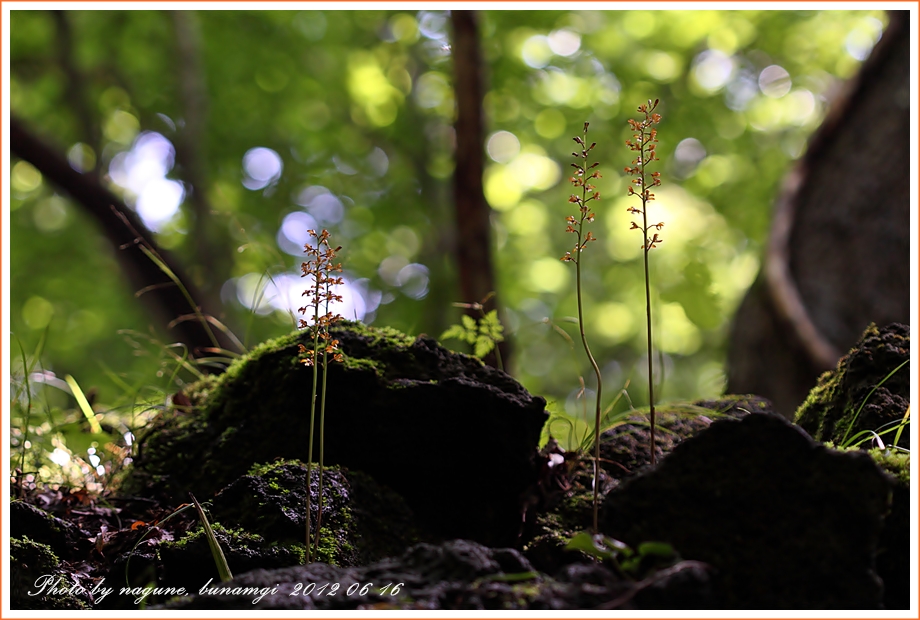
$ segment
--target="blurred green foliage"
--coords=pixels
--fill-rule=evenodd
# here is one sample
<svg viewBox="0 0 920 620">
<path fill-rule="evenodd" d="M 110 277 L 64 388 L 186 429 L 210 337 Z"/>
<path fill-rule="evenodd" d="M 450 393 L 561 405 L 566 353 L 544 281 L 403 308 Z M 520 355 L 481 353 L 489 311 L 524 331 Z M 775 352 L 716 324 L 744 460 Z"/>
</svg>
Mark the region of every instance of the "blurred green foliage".
<svg viewBox="0 0 920 620">
<path fill-rule="evenodd" d="M 455 240 L 451 192 L 454 105 L 447 12 L 439 11 L 71 11 L 63 13 L 12 10 L 10 28 L 10 108 L 40 135 L 53 140 L 78 168 L 98 166 L 104 182 L 141 210 L 168 204 L 169 191 L 144 195 L 140 148 L 153 131 L 177 145 L 195 129 L 191 150 L 202 163 L 197 188 L 212 210 L 197 222 L 184 184 L 184 201 L 175 215 L 156 224 L 155 241 L 176 254 L 199 287 L 221 297 L 223 319 L 249 346 L 295 327 L 274 287 L 295 290 L 288 308 L 300 303 L 298 235 L 310 220 L 331 230 L 366 320 L 415 333 L 439 334 L 459 320 L 458 300 L 450 249 Z M 556 329 L 575 330 L 574 274 L 558 259 L 570 243 L 565 233 L 571 137 L 589 120 L 602 173 L 590 267 L 585 275 L 586 327 L 612 394 L 631 379 L 631 401 L 643 404 L 644 302 L 640 243 L 631 231 L 623 169 L 629 161 L 627 120 L 646 99 L 660 98 L 659 150 L 663 182 L 649 217 L 667 222 L 652 261 L 656 347 L 663 360 L 660 400 L 719 394 L 728 323 L 756 273 L 778 183 L 821 120 L 836 88 L 856 71 L 887 23 L 883 11 L 566 11 L 490 11 L 480 14 L 487 116 L 485 191 L 493 210 L 497 295 L 514 353 L 510 371 L 529 389 L 571 410 L 588 366 Z M 58 193 L 28 163 L 11 161 L 10 310 L 12 331 L 31 352 L 47 328 L 42 367 L 59 377 L 72 373 L 84 388 L 98 386 L 100 407 L 122 400 L 126 387 L 169 393 L 194 376 L 163 369 L 175 359 L 119 331 L 127 329 L 169 342 L 121 275 L 116 254 L 80 207 Z M 189 160 L 166 153 L 155 182 L 189 180 Z M 191 129 L 184 120 L 194 115 L 183 78 L 201 91 L 201 124 Z M 206 256 L 199 251 L 205 242 L 192 231 L 208 231 Z M 22 378 L 22 365 L 13 355 L 13 374 Z"/>
</svg>

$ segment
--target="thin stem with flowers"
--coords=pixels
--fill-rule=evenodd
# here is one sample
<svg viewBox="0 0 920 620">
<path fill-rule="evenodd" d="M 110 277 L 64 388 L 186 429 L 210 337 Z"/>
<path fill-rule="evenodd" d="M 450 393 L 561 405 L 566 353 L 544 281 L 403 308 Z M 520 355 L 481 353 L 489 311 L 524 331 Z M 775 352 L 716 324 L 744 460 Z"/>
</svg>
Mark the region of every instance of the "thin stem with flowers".
<svg viewBox="0 0 920 620">
<path fill-rule="evenodd" d="M 598 532 L 599 485 L 600 437 L 602 385 L 602 376 L 598 365 L 592 354 L 586 338 L 582 296 L 582 253 L 588 243 L 596 240 L 592 232 L 584 230 L 586 223 L 593 223 L 596 214 L 588 208 L 588 203 L 599 200 L 600 195 L 591 181 L 602 176 L 596 169 L 599 163 L 588 164 L 588 153 L 595 148 L 596 143 L 587 144 L 587 136 L 589 123 L 585 121 L 582 136 L 573 138 L 582 148 L 580 152 L 571 153 L 577 160 L 570 165 L 576 169 L 570 180 L 575 188 L 580 188 L 581 195 L 572 194 L 568 201 L 577 205 L 579 209 L 578 216 L 569 215 L 566 219 L 567 225 L 566 231 L 576 235 L 576 243 L 572 251 L 567 251 L 561 260 L 565 262 L 574 262 L 576 269 L 576 293 L 580 338 L 587 356 L 596 375 L 597 383 L 595 414 L 595 427 L 593 483 L 593 532 Z"/>
<path fill-rule="evenodd" d="M 303 248 L 309 259 L 301 264 L 302 277 L 309 277 L 313 280 L 303 296 L 309 296 L 307 305 L 299 309 L 302 315 L 312 310 L 312 323 L 301 318 L 298 326 L 311 330 L 313 341 L 312 350 L 301 344 L 297 346 L 303 357 L 299 360 L 313 370 L 311 404 L 309 426 L 307 475 L 306 480 L 306 548 L 305 559 L 308 564 L 311 560 L 311 530 L 310 525 L 312 513 L 310 486 L 312 472 L 315 418 L 317 394 L 318 368 L 321 363 L 323 370 L 320 417 L 319 492 L 319 502 L 313 546 L 313 556 L 317 554 L 323 508 L 324 422 L 325 415 L 327 366 L 331 356 L 332 361 L 343 361 L 343 355 L 338 350 L 339 342 L 330 336 L 330 327 L 344 317 L 330 312 L 330 303 L 342 302 L 342 297 L 334 293 L 332 287 L 344 284 L 343 278 L 332 274 L 342 272 L 342 265 L 334 261 L 342 246 L 332 248 L 329 243 L 329 232 L 324 229 L 319 233 L 312 229 L 307 232 L 315 241 L 315 245 L 308 243 Z M 324 313 L 319 314 L 322 306 Z"/>
<path fill-rule="evenodd" d="M 661 184 L 660 172 L 656 171 L 649 173 L 646 166 L 659 159 L 656 154 L 657 138 L 657 130 L 653 126 L 660 122 L 662 116 L 654 112 L 660 101 L 656 99 L 639 106 L 637 111 L 645 116 L 643 120 L 628 119 L 628 123 L 634 132 L 632 140 L 626 140 L 629 149 L 638 153 L 637 157 L 624 171 L 633 178 L 628 189 L 628 196 L 638 196 L 641 201 L 641 209 L 630 205 L 627 210 L 634 215 L 642 215 L 642 225 L 633 220 L 630 229 L 642 230 L 644 242 L 642 246 L 644 261 L 647 326 L 648 383 L 650 410 L 650 461 L 653 466 L 656 461 L 656 442 L 655 435 L 656 417 L 653 384 L 652 331 L 648 253 L 664 240 L 655 231 L 649 239 L 649 230 L 653 228 L 659 231 L 663 228 L 664 222 L 648 224 L 647 204 L 656 198 L 650 189 Z"/>
</svg>

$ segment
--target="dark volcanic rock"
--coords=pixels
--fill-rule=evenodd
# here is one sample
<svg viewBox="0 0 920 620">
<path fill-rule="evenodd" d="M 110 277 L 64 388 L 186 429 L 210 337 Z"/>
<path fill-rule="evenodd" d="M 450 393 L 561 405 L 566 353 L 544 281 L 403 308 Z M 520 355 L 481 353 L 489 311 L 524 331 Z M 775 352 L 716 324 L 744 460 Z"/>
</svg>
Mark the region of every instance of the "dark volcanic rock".
<svg viewBox="0 0 920 620">
<path fill-rule="evenodd" d="M 819 441 L 830 441 L 840 446 L 862 431 L 880 431 L 891 428 L 901 421 L 908 407 L 910 396 L 910 368 L 908 362 L 910 354 L 910 338 L 909 325 L 892 324 L 880 329 L 873 324 L 865 332 L 856 347 L 840 359 L 837 368 L 821 375 L 816 386 L 795 414 L 795 422 Z M 902 432 L 897 446 L 910 449 L 910 432 Z M 887 445 L 894 441 L 894 431 L 881 436 Z M 897 369 L 890 377 L 885 377 Z"/>
<path fill-rule="evenodd" d="M 491 544 L 513 545 L 520 529 L 521 495 L 536 479 L 535 451 L 546 416 L 544 399 L 531 395 L 509 376 L 470 357 L 448 351 L 428 337 L 412 339 L 389 329 L 350 324 L 332 330 L 346 359 L 329 365 L 325 427 L 325 462 L 362 471 L 403 496 L 424 527 L 441 536 L 470 538 Z M 231 366 L 224 375 L 194 386 L 174 402 L 191 402 L 193 406 L 165 413 L 141 441 L 132 476 L 127 483 L 127 492 L 145 490 L 183 499 L 188 489 L 203 497 L 215 492 L 247 471 L 252 464 L 269 462 L 278 457 L 307 461 L 312 370 L 299 362 L 298 342 L 310 347 L 305 330 L 264 344 Z M 314 459 L 319 451 L 319 415 L 317 411 Z"/>
<path fill-rule="evenodd" d="M 668 541 L 685 558 L 701 561 L 715 568 L 714 597 L 720 607 L 730 609 L 797 609 L 834 608 L 875 609 L 881 606 L 881 584 L 873 568 L 883 515 L 888 509 L 889 481 L 866 453 L 833 451 L 813 442 L 805 433 L 778 416 L 750 415 L 739 421 L 722 420 L 678 446 L 652 471 L 625 482 L 605 499 L 601 531 L 634 547 L 644 540 Z"/>
<path fill-rule="evenodd" d="M 766 413 L 777 415 L 768 399 L 754 395 L 726 395 L 718 399 L 702 400 L 689 404 L 664 403 L 656 408 L 656 461 L 660 459 L 674 449 L 677 445 L 707 428 L 713 421 L 725 418 L 739 419 L 752 413 Z M 624 473 L 633 474 L 650 464 L 649 445 L 649 421 L 647 413 L 628 417 L 626 421 L 604 432 L 601 439 L 601 450 L 602 466 L 612 478 L 619 479 L 624 477 Z"/>
<path fill-rule="evenodd" d="M 58 557 L 66 559 L 82 558 L 92 547 L 90 540 L 91 535 L 72 523 L 54 516 L 47 512 L 37 507 L 22 501 L 12 501 L 10 505 L 10 536 L 18 538 L 25 537 L 48 545 Z"/>
<path fill-rule="evenodd" d="M 573 609 L 634 609 L 646 604 L 651 608 L 704 608 L 708 602 L 709 570 L 697 562 L 682 562 L 638 582 L 619 578 L 607 567 L 594 563 L 571 564 L 553 578 L 535 572 L 526 559 L 513 549 L 490 549 L 467 540 L 455 540 L 437 545 L 419 544 L 409 549 L 401 557 L 386 559 L 366 567 L 340 568 L 318 563 L 275 570 L 257 570 L 239 576 L 229 582 L 210 585 L 227 589 L 174 600 L 164 607 L 171 609 L 319 609 L 326 610 L 349 609 L 511 609 L 550 610 Z"/>
</svg>

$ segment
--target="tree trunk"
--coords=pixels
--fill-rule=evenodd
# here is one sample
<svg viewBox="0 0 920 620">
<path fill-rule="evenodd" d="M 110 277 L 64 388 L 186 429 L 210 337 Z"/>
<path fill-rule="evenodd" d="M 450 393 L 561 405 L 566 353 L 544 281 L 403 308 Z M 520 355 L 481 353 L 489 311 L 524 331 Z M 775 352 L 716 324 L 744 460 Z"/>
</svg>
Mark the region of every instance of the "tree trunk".
<svg viewBox="0 0 920 620">
<path fill-rule="evenodd" d="M 756 393 L 771 399 L 778 410 L 790 418 L 822 372 L 835 366 L 838 358 L 853 346 L 869 323 L 910 322 L 910 56 L 909 13 L 890 12 L 890 24 L 879 43 L 811 140 L 807 152 L 787 178 L 779 196 L 763 268 L 736 315 L 730 338 L 727 391 L 735 393 Z"/>
<path fill-rule="evenodd" d="M 451 20 L 453 29 L 452 52 L 457 106 L 456 135 L 456 162 L 454 176 L 454 191 L 457 233 L 454 249 L 458 271 L 462 303 L 482 302 L 493 292 L 497 293 L 492 256 L 491 217 L 492 211 L 484 196 L 483 185 L 483 150 L 484 128 L 482 103 L 483 91 L 478 29 L 475 11 L 451 11 Z M 510 349 L 506 341 L 499 345 L 503 362 L 506 368 L 510 357 Z M 494 295 L 486 304 L 486 311 L 499 306 Z M 484 361 L 494 366 L 498 362 L 493 353 Z M 468 314 L 474 318 L 480 318 L 478 311 L 469 310 Z"/>
</svg>

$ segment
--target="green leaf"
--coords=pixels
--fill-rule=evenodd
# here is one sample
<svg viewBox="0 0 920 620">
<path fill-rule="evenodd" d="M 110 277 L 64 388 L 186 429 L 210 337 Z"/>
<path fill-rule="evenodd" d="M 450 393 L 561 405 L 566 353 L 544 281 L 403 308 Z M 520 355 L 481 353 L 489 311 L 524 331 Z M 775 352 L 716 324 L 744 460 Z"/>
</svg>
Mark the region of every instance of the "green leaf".
<svg viewBox="0 0 920 620">
<path fill-rule="evenodd" d="M 218 540 L 211 527 L 202 507 L 195 498 L 191 491 L 189 495 L 201 521 L 204 529 L 207 540 L 221 580 L 223 582 L 232 580 L 233 576 L 228 565 Z"/>
<path fill-rule="evenodd" d="M 478 331 L 477 325 L 475 319 L 468 315 L 461 315 L 461 321 L 463 326 L 466 330 L 474 332 Z"/>
<path fill-rule="evenodd" d="M 504 341 L 503 333 L 504 328 L 499 319 L 497 310 L 493 310 L 485 314 L 481 320 L 479 326 L 480 334 L 484 335 L 496 343 Z"/>
<path fill-rule="evenodd" d="M 648 541 L 639 544 L 636 550 L 639 556 L 645 557 L 650 556 L 655 556 L 665 558 L 671 558 L 677 555 L 673 546 L 665 542 L 655 541 Z"/>
<path fill-rule="evenodd" d="M 627 557 L 634 555 L 632 549 L 624 543 L 615 539 L 608 537 L 595 536 L 587 532 L 578 532 L 567 544 L 565 549 L 581 551 L 598 559 L 605 560 L 609 559 L 614 560 L 620 555 Z"/>
<path fill-rule="evenodd" d="M 491 352 L 495 347 L 495 342 L 490 338 L 485 336 L 481 336 L 476 339 L 474 353 L 477 358 L 483 358 Z"/>
<path fill-rule="evenodd" d="M 93 410 L 80 387 L 72 375 L 67 374 L 65 379 L 71 390 L 80 408 L 90 425 L 92 432 L 97 434 L 103 432 L 100 423 L 96 418 L 96 414 Z"/>
<path fill-rule="evenodd" d="M 457 339 L 466 341 L 467 331 L 460 325 L 455 325 L 450 326 L 447 330 L 445 330 L 438 340 Z"/>
</svg>

